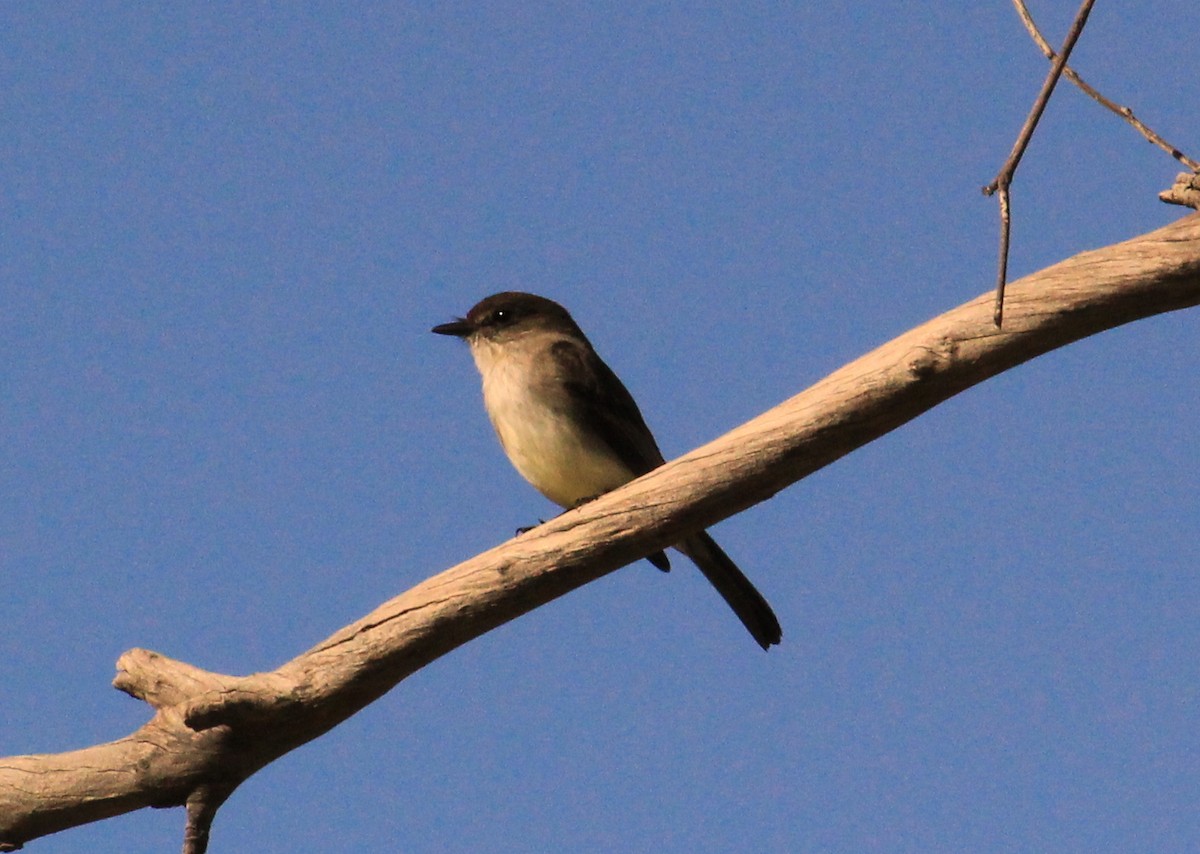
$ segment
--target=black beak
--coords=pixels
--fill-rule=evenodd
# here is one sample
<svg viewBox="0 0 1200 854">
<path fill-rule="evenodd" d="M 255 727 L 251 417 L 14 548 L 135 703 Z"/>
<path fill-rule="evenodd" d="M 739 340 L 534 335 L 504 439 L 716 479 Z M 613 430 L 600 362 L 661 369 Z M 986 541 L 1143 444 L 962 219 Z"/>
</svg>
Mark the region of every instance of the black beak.
<svg viewBox="0 0 1200 854">
<path fill-rule="evenodd" d="M 431 329 L 432 333 L 462 338 L 466 338 L 473 332 L 474 328 L 472 324 L 464 318 L 460 318 L 453 321 L 436 326 Z"/>
</svg>

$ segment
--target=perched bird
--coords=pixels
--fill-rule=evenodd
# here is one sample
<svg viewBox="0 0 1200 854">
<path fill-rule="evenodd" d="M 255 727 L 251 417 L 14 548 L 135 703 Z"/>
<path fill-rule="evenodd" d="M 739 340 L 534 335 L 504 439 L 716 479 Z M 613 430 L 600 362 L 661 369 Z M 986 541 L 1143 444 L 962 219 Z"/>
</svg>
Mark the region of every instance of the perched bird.
<svg viewBox="0 0 1200 854">
<path fill-rule="evenodd" d="M 506 291 L 483 299 L 462 318 L 432 328 L 433 332 L 466 340 L 481 376 L 485 408 L 509 460 L 527 481 L 558 506 L 570 509 L 622 485 L 664 463 L 664 458 L 631 395 L 595 350 L 568 312 L 560 304 L 536 295 Z M 707 532 L 699 531 L 674 546 L 692 560 L 730 606 L 763 650 L 781 641 L 781 627 L 769 604 Z M 647 558 L 662 570 L 670 568 L 665 554 L 659 552 Z"/>
</svg>

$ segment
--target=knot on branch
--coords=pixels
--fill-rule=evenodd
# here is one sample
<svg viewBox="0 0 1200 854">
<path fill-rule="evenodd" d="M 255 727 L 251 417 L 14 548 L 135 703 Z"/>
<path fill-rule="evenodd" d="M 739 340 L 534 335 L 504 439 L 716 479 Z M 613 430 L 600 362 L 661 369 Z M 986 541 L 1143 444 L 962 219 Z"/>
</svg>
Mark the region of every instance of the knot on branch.
<svg viewBox="0 0 1200 854">
<path fill-rule="evenodd" d="M 1200 173 L 1194 172 L 1183 172 L 1178 174 L 1172 187 L 1159 194 L 1159 199 L 1166 203 L 1190 207 L 1194 209 L 1200 210 Z"/>
<path fill-rule="evenodd" d="M 210 672 L 146 649 L 134 648 L 125 653 L 117 660 L 117 674 L 113 682 L 113 687 L 147 703 L 159 711 L 176 706 L 201 693 L 226 687 L 235 678 Z"/>
<path fill-rule="evenodd" d="M 226 724 L 235 727 L 264 722 L 284 713 L 300 702 L 294 681 L 274 673 L 238 677 L 214 673 L 145 649 L 132 649 L 123 654 L 117 662 L 118 672 L 113 684 L 118 689 L 148 703 L 158 711 L 173 710 L 181 715 L 185 724 L 196 732 Z"/>
<path fill-rule="evenodd" d="M 906 367 L 910 375 L 915 379 L 927 379 L 937 375 L 954 364 L 958 349 L 958 343 L 955 339 L 948 336 L 942 336 L 934 346 L 920 346 L 915 349 L 908 359 Z"/>
</svg>

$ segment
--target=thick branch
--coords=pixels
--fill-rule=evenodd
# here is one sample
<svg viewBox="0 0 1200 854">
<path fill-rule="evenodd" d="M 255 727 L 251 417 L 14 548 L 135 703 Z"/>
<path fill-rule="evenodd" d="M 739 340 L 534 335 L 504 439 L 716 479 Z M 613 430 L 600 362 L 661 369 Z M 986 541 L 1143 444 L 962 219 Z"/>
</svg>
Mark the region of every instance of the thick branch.
<svg viewBox="0 0 1200 854">
<path fill-rule="evenodd" d="M 0 759 L 0 850 L 10 850 L 37 836 L 148 806 L 189 805 L 189 851 L 203 852 L 212 815 L 228 793 L 260 767 L 338 724 L 424 665 L 485 632 L 636 559 L 760 501 L 976 383 L 1067 343 L 1143 317 L 1200 304 L 1200 215 L 1193 215 L 1150 234 L 1104 249 L 1084 253 L 1009 285 L 1005 329 L 992 325 L 989 294 L 982 295 L 876 349 L 760 417 L 623 488 L 421 583 L 272 673 L 238 677 L 215 674 L 138 649 L 121 656 L 116 686 L 154 705 L 155 717 L 129 737 L 76 752 Z"/>
</svg>

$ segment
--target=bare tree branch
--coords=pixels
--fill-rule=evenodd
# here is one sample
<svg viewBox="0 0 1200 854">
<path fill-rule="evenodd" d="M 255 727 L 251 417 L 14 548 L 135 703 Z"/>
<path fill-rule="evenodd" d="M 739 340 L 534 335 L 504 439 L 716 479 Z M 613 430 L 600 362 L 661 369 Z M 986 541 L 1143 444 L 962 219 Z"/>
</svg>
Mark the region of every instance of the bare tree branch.
<svg viewBox="0 0 1200 854">
<path fill-rule="evenodd" d="M 1001 222 L 1000 253 L 995 294 L 993 323 L 999 328 L 1002 324 L 1007 273 L 1010 233 L 1010 188 L 1015 172 L 1075 45 L 1088 19 L 1094 0 L 1083 0 L 1065 39 L 1060 53 L 1054 58 L 1049 72 L 1006 161 L 995 179 L 982 189 L 984 194 L 989 196 L 999 190 Z"/>
<path fill-rule="evenodd" d="M 1149 141 L 1195 172 L 1200 172 L 1200 163 L 1194 160 L 1169 143 L 1135 116 L 1129 107 L 1118 104 L 1107 98 L 1085 81 L 1081 77 L 1074 69 L 1068 65 L 1063 68 L 1063 75 L 1087 95 L 1100 104 L 1125 120 Z M 1052 61 L 1056 59 L 1056 54 L 1044 38 L 1029 12 L 1023 0 L 1013 0 L 1016 9 L 1027 30 L 1045 57 Z"/>
<path fill-rule="evenodd" d="M 984 294 L 904 334 L 832 374 L 809 389 L 716 440 L 615 491 L 421 583 L 272 672 L 241 677 L 211 673 L 145 650 L 130 650 L 119 659 L 116 687 L 148 702 L 156 711 L 150 721 L 126 738 L 72 752 L 0 758 L 0 850 L 11 851 L 42 835 L 146 807 L 187 806 L 186 853 L 203 854 L 214 812 L 242 781 L 276 758 L 331 729 L 419 669 L 462 644 L 623 565 L 757 503 L 973 385 L 1069 342 L 1149 316 L 1200 304 L 1200 217 L 1199 213 L 1133 240 L 1076 256 L 1010 285 L 1006 328 L 998 330 L 991 321 L 991 294 Z"/>
</svg>

